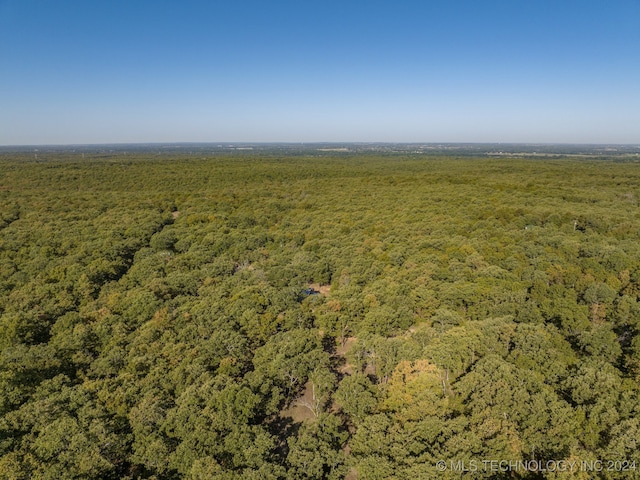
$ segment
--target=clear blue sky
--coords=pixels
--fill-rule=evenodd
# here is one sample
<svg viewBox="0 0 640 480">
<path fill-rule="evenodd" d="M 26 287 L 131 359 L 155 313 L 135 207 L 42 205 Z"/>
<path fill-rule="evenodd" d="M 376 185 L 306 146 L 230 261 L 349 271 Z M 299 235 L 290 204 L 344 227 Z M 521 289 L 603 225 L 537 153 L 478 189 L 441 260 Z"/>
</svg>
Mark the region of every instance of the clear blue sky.
<svg viewBox="0 0 640 480">
<path fill-rule="evenodd" d="M 347 0 L 297 1 L 0 0 L 0 145 L 220 141 L 240 142 L 325 141 L 621 143 L 640 143 L 640 0 L 473 0 L 405 1 Z"/>
</svg>

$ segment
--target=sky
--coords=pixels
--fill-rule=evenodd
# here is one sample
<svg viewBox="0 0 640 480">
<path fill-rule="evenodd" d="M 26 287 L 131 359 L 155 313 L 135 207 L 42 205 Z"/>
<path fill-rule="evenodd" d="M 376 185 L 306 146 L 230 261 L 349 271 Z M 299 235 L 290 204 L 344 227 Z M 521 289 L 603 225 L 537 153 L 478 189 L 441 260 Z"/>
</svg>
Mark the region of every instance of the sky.
<svg viewBox="0 0 640 480">
<path fill-rule="evenodd" d="M 529 143 L 640 143 L 640 0 L 340 0 L 305 1 L 25 0 L 0 0 L 0 145 L 184 142 L 506 142 Z"/>
</svg>

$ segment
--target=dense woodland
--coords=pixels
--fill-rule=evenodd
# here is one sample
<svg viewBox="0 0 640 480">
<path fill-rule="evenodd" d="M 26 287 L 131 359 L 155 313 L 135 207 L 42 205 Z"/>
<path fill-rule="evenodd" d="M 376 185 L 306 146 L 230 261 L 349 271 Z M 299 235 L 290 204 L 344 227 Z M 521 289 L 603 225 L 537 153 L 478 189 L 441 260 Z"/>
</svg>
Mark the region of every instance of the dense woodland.
<svg viewBox="0 0 640 480">
<path fill-rule="evenodd" d="M 139 154 L 85 157 L 69 154 L 35 160 L 33 155 L 4 154 L 0 159 L 0 479 L 261 479 L 640 478 L 640 163 L 602 159 L 493 159 L 422 156 L 267 156 L 161 157 Z M 542 472 L 438 471 L 436 462 L 487 460 L 604 461 L 602 471 Z"/>
</svg>

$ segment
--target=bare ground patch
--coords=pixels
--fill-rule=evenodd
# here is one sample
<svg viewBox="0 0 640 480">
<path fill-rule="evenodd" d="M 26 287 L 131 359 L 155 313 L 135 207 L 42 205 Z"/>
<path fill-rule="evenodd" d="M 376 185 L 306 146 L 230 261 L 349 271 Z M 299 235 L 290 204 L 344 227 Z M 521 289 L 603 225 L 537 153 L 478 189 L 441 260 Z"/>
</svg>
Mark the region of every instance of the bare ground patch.
<svg viewBox="0 0 640 480">
<path fill-rule="evenodd" d="M 294 423 L 299 423 L 316 418 L 310 406 L 313 405 L 313 392 L 311 383 L 309 380 L 306 384 L 302 394 L 285 409 L 280 412 L 280 416 L 284 418 L 285 417 L 291 418 Z"/>
<path fill-rule="evenodd" d="M 347 337 L 344 342 L 344 344 L 339 344 L 337 348 L 335 354 L 339 361 L 337 371 L 344 375 L 353 375 L 353 365 L 348 362 L 346 356 L 347 354 L 355 344 L 357 341 L 357 337 Z"/>
<path fill-rule="evenodd" d="M 318 292 L 322 295 L 324 296 L 328 296 L 330 292 L 331 286 L 329 285 L 321 285 L 317 283 L 311 283 L 310 285 L 309 283 L 309 288 Z"/>
</svg>

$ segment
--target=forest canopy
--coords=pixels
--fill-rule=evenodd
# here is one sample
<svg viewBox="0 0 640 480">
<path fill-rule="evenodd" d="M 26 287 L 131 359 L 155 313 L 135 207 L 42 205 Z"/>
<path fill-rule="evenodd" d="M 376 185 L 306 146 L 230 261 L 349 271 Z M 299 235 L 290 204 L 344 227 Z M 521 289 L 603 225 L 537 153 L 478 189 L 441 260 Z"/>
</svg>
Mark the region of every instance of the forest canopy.
<svg viewBox="0 0 640 480">
<path fill-rule="evenodd" d="M 341 479 L 517 478 L 640 478 L 640 164 L 630 160 L 588 159 L 455 158 L 423 155 L 281 156 L 157 156 L 142 153 L 102 155 L 59 154 L 37 160 L 23 153 L 0 156 L 0 479 Z M 490 460 L 572 466 L 572 470 L 493 470 L 481 462 Z"/>
</svg>

